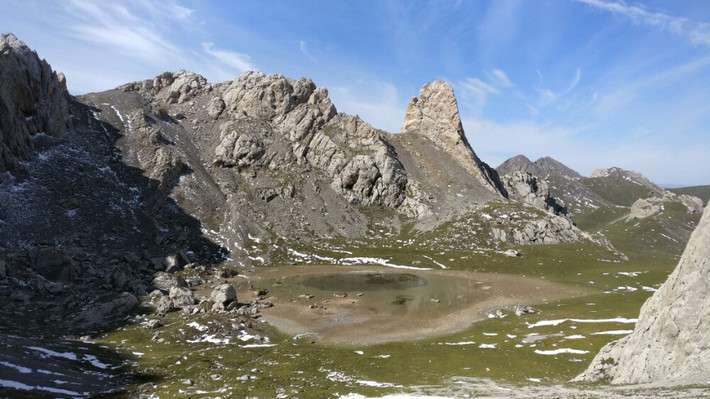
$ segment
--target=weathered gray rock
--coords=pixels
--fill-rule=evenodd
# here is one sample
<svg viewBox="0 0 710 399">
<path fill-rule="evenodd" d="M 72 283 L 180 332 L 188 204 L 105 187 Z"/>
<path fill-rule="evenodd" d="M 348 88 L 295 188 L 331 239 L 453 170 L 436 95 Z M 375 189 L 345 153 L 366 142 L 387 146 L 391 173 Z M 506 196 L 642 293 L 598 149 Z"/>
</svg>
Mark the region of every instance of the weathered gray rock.
<svg viewBox="0 0 710 399">
<path fill-rule="evenodd" d="M 664 191 L 662 197 L 651 197 L 639 199 L 631 206 L 630 213 L 626 220 L 639 219 L 643 219 L 662 212 L 669 203 L 679 203 L 686 207 L 687 213 L 700 213 L 703 209 L 703 203 L 700 198 L 684 194 L 678 194 L 668 191 Z"/>
<path fill-rule="evenodd" d="M 205 78 L 200 75 L 183 70 L 174 73 L 166 72 L 158 76 L 153 80 L 152 87 L 153 92 L 157 94 L 159 98 L 163 99 L 166 103 L 171 104 L 176 103 L 181 104 L 190 100 L 208 85 Z"/>
<path fill-rule="evenodd" d="M 710 337 L 706 323 L 710 318 L 710 208 L 707 208 L 691 237 L 677 266 L 668 279 L 642 307 L 633 333 L 602 348 L 585 372 L 574 380 L 592 380 L 607 379 L 613 384 L 627 384 L 650 383 L 658 385 L 708 385 L 710 372 Z"/>
<path fill-rule="evenodd" d="M 478 179 L 489 190 L 503 194 L 501 184 L 497 173 L 486 164 L 480 160 L 471 147 L 464 133 L 455 96 L 453 90 L 449 84 L 440 80 L 426 84 L 420 89 L 419 98 L 413 97 L 408 104 L 405 119 L 401 128 L 402 134 L 419 134 L 427 138 L 450 154 L 462 167 Z"/>
<path fill-rule="evenodd" d="M 169 312 L 174 309 L 172 300 L 166 295 L 161 295 L 154 299 L 155 313 L 158 315 L 163 316 Z"/>
<path fill-rule="evenodd" d="M 39 59 L 36 53 L 29 48 L 12 34 L 1 34 L 0 39 L 0 109 L 0 173 L 10 170 L 15 171 L 18 166 L 18 161 L 27 159 L 33 146 L 30 138 L 40 132 L 52 136 L 58 136 L 71 126 L 69 107 L 69 95 L 66 89 L 66 82 L 58 77 L 47 62 Z"/>
<path fill-rule="evenodd" d="M 174 286 L 169 289 L 169 297 L 171 301 L 173 306 L 177 308 L 182 308 L 187 306 L 194 305 L 195 299 L 193 292 L 189 288 L 185 287 L 180 287 Z"/>
<path fill-rule="evenodd" d="M 237 297 L 235 288 L 230 284 L 221 284 L 214 288 L 210 296 L 209 300 L 214 303 L 213 310 L 224 310 L 230 304 L 237 301 Z"/>
<path fill-rule="evenodd" d="M 515 199 L 525 204 L 548 211 L 555 214 L 566 213 L 564 206 L 551 196 L 548 183 L 544 180 L 535 176 L 528 172 L 516 171 L 509 174 L 501 176 L 501 181 L 510 198 Z"/>
<path fill-rule="evenodd" d="M 186 282 L 183 277 L 170 274 L 166 272 L 156 272 L 152 281 L 153 286 L 158 289 L 167 292 L 173 287 L 186 287 L 188 286 Z"/>
<path fill-rule="evenodd" d="M 266 75 L 255 72 L 247 72 L 235 79 L 223 92 L 224 112 L 230 116 L 230 120 L 220 126 L 220 141 L 214 152 L 214 165 L 236 167 L 239 172 L 261 168 L 267 168 L 274 171 L 290 171 L 293 164 L 313 166 L 324 172 L 332 180 L 331 188 L 350 202 L 356 204 L 396 207 L 403 203 L 407 179 L 406 174 L 392 147 L 384 138 L 384 134 L 358 118 L 337 113 L 324 88 L 316 88 L 312 81 L 306 79 L 294 80 L 278 75 Z M 209 106 L 219 108 L 218 102 Z"/>
<path fill-rule="evenodd" d="M 210 100 L 207 106 L 207 111 L 209 116 L 214 119 L 218 119 L 224 110 L 226 105 L 221 97 L 215 97 Z"/>
<path fill-rule="evenodd" d="M 265 125 L 245 120 L 239 121 L 231 121 L 226 123 L 221 126 L 220 133 L 221 140 L 219 144 L 215 149 L 215 163 L 221 165 L 238 167 L 238 170 L 243 170 L 253 165 L 261 159 L 265 153 L 264 139 L 269 136 L 269 127 Z"/>
<path fill-rule="evenodd" d="M 567 218 L 551 214 L 541 217 L 502 224 L 491 228 L 491 236 L 499 241 L 521 245 L 538 244 L 554 244 L 576 242 L 585 239 L 593 241 L 591 236 L 587 233 L 581 231 Z"/>
</svg>

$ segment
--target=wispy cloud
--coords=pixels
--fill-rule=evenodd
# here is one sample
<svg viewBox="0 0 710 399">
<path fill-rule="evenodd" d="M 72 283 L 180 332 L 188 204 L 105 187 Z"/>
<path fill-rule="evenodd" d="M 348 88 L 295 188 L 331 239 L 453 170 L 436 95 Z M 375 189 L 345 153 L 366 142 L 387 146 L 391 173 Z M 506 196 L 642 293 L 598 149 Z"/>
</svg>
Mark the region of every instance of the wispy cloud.
<svg viewBox="0 0 710 399">
<path fill-rule="evenodd" d="M 582 72 L 580 68 L 576 68 L 574 77 L 564 90 L 557 92 L 547 87 L 544 87 L 545 81 L 544 76 L 540 70 L 536 70 L 541 87 L 534 88 L 538 94 L 537 101 L 533 104 L 527 104 L 527 108 L 531 111 L 531 116 L 536 117 L 540 114 L 541 110 L 555 103 L 572 92 L 577 87 L 581 80 Z M 569 102 L 567 102 L 564 107 L 569 107 Z"/>
<path fill-rule="evenodd" d="M 479 111 L 486 105 L 489 96 L 496 96 L 501 95 L 507 90 L 515 86 L 502 69 L 493 69 L 484 72 L 487 82 L 477 78 L 467 78 L 461 81 L 456 82 L 457 94 L 462 102 L 470 108 Z"/>
<path fill-rule="evenodd" d="M 202 47 L 203 51 L 215 59 L 233 69 L 238 73 L 250 70 L 257 70 L 256 66 L 252 64 L 251 59 L 248 55 L 233 51 L 218 49 L 214 48 L 214 44 L 210 42 L 203 42 Z"/>
<path fill-rule="evenodd" d="M 682 17 L 678 17 L 659 12 L 650 12 L 641 6 L 633 5 L 628 5 L 623 2 L 600 0 L 576 0 L 599 9 L 627 18 L 635 23 L 656 27 L 686 38 L 692 43 L 697 45 L 710 46 L 710 24 L 701 22 L 694 22 Z"/>
<path fill-rule="evenodd" d="M 90 2 L 82 0 L 72 0 L 67 2 L 64 8 L 70 18 L 67 28 L 69 33 L 76 39 L 83 41 L 96 43 L 127 55 L 140 59 L 144 62 L 153 64 L 162 63 L 164 59 L 174 60 L 177 54 L 181 53 L 180 49 L 160 34 L 159 24 L 154 23 L 155 17 L 160 11 L 156 9 L 154 3 L 146 2 L 135 3 L 145 15 L 130 9 L 124 4 Z M 191 14 L 190 10 L 182 8 L 171 8 L 176 11 L 174 17 L 183 20 Z"/>
<path fill-rule="evenodd" d="M 506 88 L 513 87 L 514 85 L 505 73 L 505 72 L 499 69 L 494 69 L 491 71 L 486 73 L 487 76 L 495 85 Z"/>
<path fill-rule="evenodd" d="M 304 56 L 313 62 L 317 62 L 316 61 L 315 57 L 312 56 L 308 49 L 307 42 L 303 40 L 299 40 L 299 49 Z"/>
<path fill-rule="evenodd" d="M 463 81 L 458 82 L 457 85 L 462 91 L 460 95 L 463 101 L 472 102 L 474 107 L 481 109 L 486 103 L 489 95 L 496 95 L 501 93 L 501 91 L 492 85 L 484 82 L 477 78 L 468 78 Z"/>
</svg>

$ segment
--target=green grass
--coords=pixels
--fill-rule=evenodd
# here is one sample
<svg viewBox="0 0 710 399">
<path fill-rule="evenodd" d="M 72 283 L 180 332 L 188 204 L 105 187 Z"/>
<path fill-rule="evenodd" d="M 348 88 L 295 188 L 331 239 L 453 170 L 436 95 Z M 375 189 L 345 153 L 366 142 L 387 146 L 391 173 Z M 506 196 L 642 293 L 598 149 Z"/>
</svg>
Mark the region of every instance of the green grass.
<svg viewBox="0 0 710 399">
<path fill-rule="evenodd" d="M 411 342 L 399 342 L 362 346 L 337 346 L 307 339 L 295 340 L 266 325 L 263 332 L 277 346 L 266 348 L 241 348 L 235 344 L 186 343 L 186 339 L 203 334 L 186 325 L 190 322 L 211 323 L 216 331 L 229 332 L 230 315 L 185 316 L 179 313 L 168 314 L 166 326 L 159 329 L 166 342 L 158 343 L 151 340 L 154 333 L 134 324 L 102 336 L 100 341 L 131 357 L 134 351 L 146 354 L 135 358 L 134 371 L 142 382 L 127 387 L 129 396 L 157 392 L 163 397 L 242 396 L 273 397 L 280 395 L 305 398 L 325 397 L 352 392 L 377 396 L 415 386 L 447 387 L 458 379 L 487 378 L 513 385 L 538 384 L 528 379 L 540 379 L 539 384 L 562 384 L 582 372 L 602 346 L 623 335 L 594 335 L 597 331 L 632 330 L 634 324 L 566 322 L 555 325 L 528 327 L 541 320 L 635 318 L 645 300 L 652 294 L 642 287 L 657 288 L 673 269 L 685 243 L 672 241 L 659 234 L 679 234 L 692 230 L 699 217 L 671 204 L 661 215 L 641 221 L 625 221 L 620 210 L 612 209 L 589 215 L 586 224 L 603 231 L 617 249 L 627 254 L 630 260 L 623 260 L 612 251 L 588 242 L 554 245 L 517 246 L 490 242 L 488 219 L 475 214 L 447 223 L 428 233 L 417 232 L 409 225 L 395 226 L 390 222 L 395 215 L 387 210 L 371 210 L 370 220 L 382 221 L 373 224 L 367 237 L 356 240 L 334 238 L 307 244 L 278 242 L 284 253 L 278 258 L 289 259 L 285 248 L 334 258 L 365 256 L 388 258 L 391 263 L 436 268 L 435 260 L 453 270 L 523 275 L 576 287 L 587 295 L 532 305 L 541 310 L 541 314 L 486 319 L 454 334 Z M 489 214 L 519 212 L 523 209 L 495 203 L 483 211 Z M 534 351 L 567 348 L 586 352 L 543 355 Z M 504 249 L 518 249 L 522 257 L 509 257 L 502 254 Z M 544 338 L 532 342 L 533 332 Z M 483 344 L 495 344 L 495 348 L 479 347 Z M 578 335 L 585 336 L 581 339 L 564 338 Z M 469 341 L 476 344 L 449 345 Z M 256 379 L 244 379 L 244 375 L 254 375 Z"/>
</svg>

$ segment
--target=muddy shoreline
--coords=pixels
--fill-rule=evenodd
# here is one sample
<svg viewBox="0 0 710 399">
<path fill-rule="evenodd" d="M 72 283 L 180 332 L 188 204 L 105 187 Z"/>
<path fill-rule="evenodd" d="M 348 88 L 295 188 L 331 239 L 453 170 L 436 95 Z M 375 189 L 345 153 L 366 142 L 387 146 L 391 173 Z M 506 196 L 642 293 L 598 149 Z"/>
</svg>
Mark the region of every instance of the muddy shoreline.
<svg viewBox="0 0 710 399">
<path fill-rule="evenodd" d="M 291 336 L 305 335 L 321 342 L 345 345 L 364 345 L 398 341 L 409 341 L 454 333 L 465 329 L 475 322 L 487 318 L 490 311 L 512 305 L 533 305 L 586 294 L 582 289 L 549 282 L 539 279 L 512 275 L 441 270 L 407 270 L 406 273 L 430 278 L 439 277 L 468 281 L 485 289 L 485 297 L 470 303 L 447 305 L 445 309 L 435 314 L 389 314 L 381 312 L 369 300 L 368 293 L 347 292 L 345 297 L 322 297 L 306 298 L 296 295 L 286 295 L 275 289 L 267 297 L 275 306 L 262 311 L 263 320 Z M 379 266 L 291 266 L 260 271 L 248 277 L 250 285 L 267 288 L 293 277 L 313 276 L 340 273 L 397 273 L 401 271 Z M 240 286 L 246 284 L 243 275 Z"/>
</svg>

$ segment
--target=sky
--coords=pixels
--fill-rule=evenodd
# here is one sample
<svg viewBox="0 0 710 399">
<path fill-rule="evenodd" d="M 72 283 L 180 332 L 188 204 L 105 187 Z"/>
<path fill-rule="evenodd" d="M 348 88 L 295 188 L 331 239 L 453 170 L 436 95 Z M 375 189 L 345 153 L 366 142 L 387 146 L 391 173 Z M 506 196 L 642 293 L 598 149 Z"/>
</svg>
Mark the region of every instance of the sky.
<svg viewBox="0 0 710 399">
<path fill-rule="evenodd" d="M 549 155 L 586 176 L 598 168 L 615 166 L 640 172 L 656 183 L 667 186 L 710 185 L 710 3 L 706 0 L 623 1 L 617 0 L 483 0 L 390 1 L 384 0 L 328 1 L 104 0 L 0 0 L 0 32 L 12 32 L 66 76 L 71 94 L 106 90 L 128 82 L 150 79 L 165 71 L 192 70 L 214 83 L 232 80 L 247 69 L 312 79 L 318 87 L 326 87 L 338 111 L 360 116 L 376 128 L 399 133 L 407 105 L 423 84 L 439 79 L 449 82 L 454 89 L 467 138 L 479 157 L 493 167 L 520 153 L 533 160 Z"/>
</svg>

